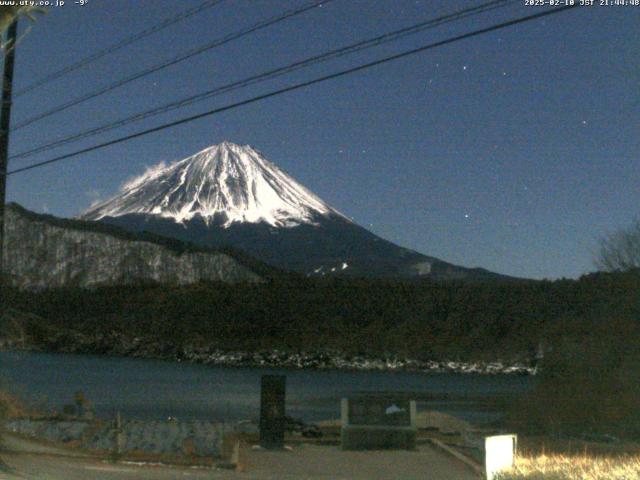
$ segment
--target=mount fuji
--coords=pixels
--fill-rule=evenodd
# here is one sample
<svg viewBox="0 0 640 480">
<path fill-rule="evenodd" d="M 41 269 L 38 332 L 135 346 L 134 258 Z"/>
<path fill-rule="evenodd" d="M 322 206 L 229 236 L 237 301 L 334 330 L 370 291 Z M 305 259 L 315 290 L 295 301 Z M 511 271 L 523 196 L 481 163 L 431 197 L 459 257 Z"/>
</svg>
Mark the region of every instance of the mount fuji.
<svg viewBox="0 0 640 480">
<path fill-rule="evenodd" d="M 162 164 L 127 182 L 116 196 L 93 207 L 80 216 L 84 220 L 105 222 L 133 231 L 146 231 L 210 247 L 229 246 L 240 249 L 269 264 L 307 275 L 339 275 L 414 277 L 479 280 L 505 277 L 480 268 L 472 269 L 460 267 L 394 244 L 379 237 L 353 222 L 289 176 L 252 147 L 223 142 L 182 160 L 166 165 Z"/>
</svg>

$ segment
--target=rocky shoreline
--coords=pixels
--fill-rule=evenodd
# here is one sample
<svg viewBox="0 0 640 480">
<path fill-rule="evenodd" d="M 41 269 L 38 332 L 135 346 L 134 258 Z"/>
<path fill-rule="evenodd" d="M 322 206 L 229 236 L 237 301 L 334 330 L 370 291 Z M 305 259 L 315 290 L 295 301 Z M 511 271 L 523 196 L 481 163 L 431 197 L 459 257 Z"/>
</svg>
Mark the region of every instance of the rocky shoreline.
<svg viewBox="0 0 640 480">
<path fill-rule="evenodd" d="M 536 369 L 520 363 L 506 364 L 500 361 L 490 362 L 473 362 L 422 360 L 401 358 L 393 356 L 381 358 L 362 356 L 346 356 L 338 354 L 318 353 L 292 353 L 276 350 L 251 353 L 247 352 L 197 351 L 185 349 L 184 360 L 210 365 L 294 368 L 378 371 L 419 371 L 443 373 L 506 374 L 532 375 L 536 373 Z"/>
<path fill-rule="evenodd" d="M 525 361 L 501 361 L 418 360 L 389 355 L 381 357 L 361 355 L 348 355 L 338 352 L 290 352 L 275 349 L 252 352 L 226 351 L 210 346 L 177 345 L 155 339 L 137 337 L 130 339 L 119 334 L 90 336 L 68 332 L 53 336 L 41 345 L 35 345 L 28 342 L 7 340 L 0 342 L 0 350 L 36 351 L 54 353 L 93 354 L 190 362 L 207 365 L 237 367 L 257 367 L 307 369 L 326 369 L 368 371 L 418 371 L 438 373 L 453 373 L 499 375 L 534 375 L 538 372 L 536 367 Z"/>
</svg>

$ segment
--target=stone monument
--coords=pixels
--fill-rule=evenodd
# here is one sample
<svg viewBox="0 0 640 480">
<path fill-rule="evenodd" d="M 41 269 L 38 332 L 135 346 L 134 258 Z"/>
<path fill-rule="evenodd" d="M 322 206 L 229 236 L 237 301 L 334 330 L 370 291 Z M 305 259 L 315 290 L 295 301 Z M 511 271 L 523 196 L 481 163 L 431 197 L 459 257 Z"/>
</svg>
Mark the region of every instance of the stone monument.
<svg viewBox="0 0 640 480">
<path fill-rule="evenodd" d="M 285 421 L 285 399 L 286 377 L 281 375 L 263 375 L 261 382 L 260 430 L 260 444 L 263 448 L 270 449 L 280 449 L 284 448 Z"/>
<path fill-rule="evenodd" d="M 416 402 L 390 395 L 350 398 L 343 398 L 341 405 L 341 415 L 342 423 L 341 432 L 342 450 L 379 449 L 414 449 L 416 444 Z"/>
</svg>

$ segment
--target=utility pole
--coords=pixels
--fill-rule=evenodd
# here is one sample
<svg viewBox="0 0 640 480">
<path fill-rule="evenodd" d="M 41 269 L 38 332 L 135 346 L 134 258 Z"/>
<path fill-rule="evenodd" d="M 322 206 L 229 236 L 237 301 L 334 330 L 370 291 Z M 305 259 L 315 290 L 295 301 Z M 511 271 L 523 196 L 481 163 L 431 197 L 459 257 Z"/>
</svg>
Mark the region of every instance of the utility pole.
<svg viewBox="0 0 640 480">
<path fill-rule="evenodd" d="M 0 112 L 0 315 L 4 312 L 5 308 L 4 287 L 5 280 L 4 257 L 4 233 L 5 215 L 6 185 L 8 166 L 9 136 L 11 107 L 12 105 L 12 93 L 17 34 L 18 17 L 16 16 L 14 21 L 9 27 L 7 31 L 7 39 L 5 43 L 8 49 L 5 55 L 2 91 L 2 96 Z"/>
<path fill-rule="evenodd" d="M 6 309 L 6 302 L 4 294 L 4 285 L 5 281 L 4 270 L 4 230 L 6 191 L 6 183 L 8 167 L 8 159 L 10 116 L 12 103 L 12 90 L 15 55 L 17 39 L 17 30 L 18 16 L 16 15 L 14 20 L 7 30 L 7 39 L 5 43 L 7 50 L 4 59 L 4 67 L 2 91 L 2 98 L 0 108 L 0 316 L 2 316 Z M 11 472 L 12 470 L 0 457 L 0 472 Z M 0 419 L 0 444 L 2 440 L 3 419 Z"/>
</svg>

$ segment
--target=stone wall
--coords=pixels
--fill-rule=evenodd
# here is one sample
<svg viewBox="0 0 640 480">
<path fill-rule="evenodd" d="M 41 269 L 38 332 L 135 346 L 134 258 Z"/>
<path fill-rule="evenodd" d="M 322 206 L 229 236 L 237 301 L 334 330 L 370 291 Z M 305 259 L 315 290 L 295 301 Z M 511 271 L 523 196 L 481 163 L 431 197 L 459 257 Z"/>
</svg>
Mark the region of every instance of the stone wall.
<svg viewBox="0 0 640 480">
<path fill-rule="evenodd" d="M 218 457 L 222 456 L 222 444 L 224 435 L 233 431 L 234 425 L 205 421 L 152 421 L 131 420 L 123 422 L 121 431 L 122 438 L 121 453 L 139 452 L 137 453 Z M 78 446 L 83 449 L 96 450 L 102 452 L 113 452 L 116 448 L 116 430 L 110 422 L 102 423 L 77 420 L 60 421 L 54 420 L 41 420 L 17 419 L 7 422 L 5 427 L 7 431 L 34 438 Z"/>
</svg>

